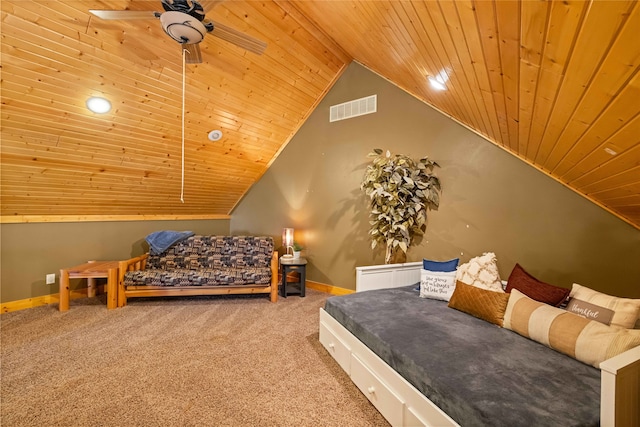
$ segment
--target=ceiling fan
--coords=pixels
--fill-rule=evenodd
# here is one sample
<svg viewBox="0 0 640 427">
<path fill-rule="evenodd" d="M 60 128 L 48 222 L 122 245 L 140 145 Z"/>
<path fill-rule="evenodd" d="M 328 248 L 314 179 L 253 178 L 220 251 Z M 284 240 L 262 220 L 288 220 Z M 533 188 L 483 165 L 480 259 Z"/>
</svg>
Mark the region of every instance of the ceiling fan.
<svg viewBox="0 0 640 427">
<path fill-rule="evenodd" d="M 88 10 L 94 15 L 104 20 L 131 20 L 159 18 L 162 27 L 166 34 L 182 45 L 185 55 L 186 63 L 201 63 L 202 59 L 199 44 L 204 38 L 207 33 L 234 44 L 258 55 L 262 54 L 266 48 L 266 43 L 225 25 L 208 19 L 201 4 L 195 0 L 161 0 L 164 12 L 124 10 Z"/>
</svg>

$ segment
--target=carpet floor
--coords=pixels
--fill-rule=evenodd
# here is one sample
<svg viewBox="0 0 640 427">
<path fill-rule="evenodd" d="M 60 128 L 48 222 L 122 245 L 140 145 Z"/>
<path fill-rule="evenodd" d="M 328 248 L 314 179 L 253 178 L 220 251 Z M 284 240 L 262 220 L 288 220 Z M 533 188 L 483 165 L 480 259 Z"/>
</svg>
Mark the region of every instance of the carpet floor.
<svg viewBox="0 0 640 427">
<path fill-rule="evenodd" d="M 55 304 L 1 315 L 0 370 L 1 375 L 0 422 L 2 426 L 370 426 L 389 426 L 386 421 L 358 390 L 318 341 L 318 311 L 329 295 L 308 289 L 307 296 L 282 298 L 274 305 L 264 296 L 154 298 L 133 298 L 125 308 L 106 310 L 104 296 L 73 300 L 69 312 L 59 312 Z"/>
</svg>

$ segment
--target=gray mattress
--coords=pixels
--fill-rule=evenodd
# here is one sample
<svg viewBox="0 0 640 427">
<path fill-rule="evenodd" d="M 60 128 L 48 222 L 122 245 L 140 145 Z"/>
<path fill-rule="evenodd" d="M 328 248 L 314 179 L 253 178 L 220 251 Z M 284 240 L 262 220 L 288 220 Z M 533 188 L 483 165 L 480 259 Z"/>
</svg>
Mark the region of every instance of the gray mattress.
<svg viewBox="0 0 640 427">
<path fill-rule="evenodd" d="M 325 310 L 423 394 L 462 426 L 598 426 L 600 406 L 600 371 L 538 343 L 512 332 L 448 307 L 446 302 L 420 298 L 413 284 L 407 287 L 368 291 L 330 298 L 326 301 Z"/>
</svg>

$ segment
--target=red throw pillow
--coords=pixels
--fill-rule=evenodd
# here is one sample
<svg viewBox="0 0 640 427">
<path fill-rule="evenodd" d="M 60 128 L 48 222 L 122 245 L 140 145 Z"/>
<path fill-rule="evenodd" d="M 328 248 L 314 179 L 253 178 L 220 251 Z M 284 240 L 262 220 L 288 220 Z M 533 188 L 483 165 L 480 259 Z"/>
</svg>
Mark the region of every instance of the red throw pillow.
<svg viewBox="0 0 640 427">
<path fill-rule="evenodd" d="M 505 292 L 510 293 L 512 289 L 516 289 L 532 299 L 557 307 L 563 304 L 567 299 L 571 289 L 562 288 L 540 281 L 529 274 L 517 263 L 509 276 Z"/>
</svg>

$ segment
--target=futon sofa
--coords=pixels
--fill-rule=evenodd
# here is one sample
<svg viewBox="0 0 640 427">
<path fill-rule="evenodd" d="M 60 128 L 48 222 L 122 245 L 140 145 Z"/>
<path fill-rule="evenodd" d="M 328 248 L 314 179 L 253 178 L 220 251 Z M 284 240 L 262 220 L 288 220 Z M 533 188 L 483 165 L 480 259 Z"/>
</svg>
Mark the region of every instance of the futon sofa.
<svg viewBox="0 0 640 427">
<path fill-rule="evenodd" d="M 278 284 L 278 260 L 272 237 L 261 236 L 227 236 L 193 235 L 176 243 L 161 253 L 151 252 L 119 263 L 118 306 L 125 306 L 128 298 L 137 297 L 199 295 L 242 294 L 264 293 L 269 295 L 272 302 L 277 302 Z"/>
</svg>

